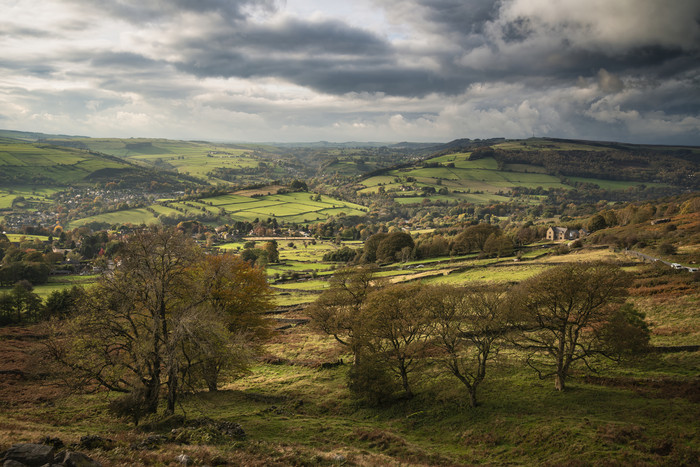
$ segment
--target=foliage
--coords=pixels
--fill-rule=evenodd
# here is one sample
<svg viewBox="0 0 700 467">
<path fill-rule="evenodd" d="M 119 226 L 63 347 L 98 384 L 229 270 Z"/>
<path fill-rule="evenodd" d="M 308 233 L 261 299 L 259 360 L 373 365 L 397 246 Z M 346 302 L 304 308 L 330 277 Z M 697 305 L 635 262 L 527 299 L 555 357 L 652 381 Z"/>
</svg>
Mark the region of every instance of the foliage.
<svg viewBox="0 0 700 467">
<path fill-rule="evenodd" d="M 49 349 L 54 357 L 75 373 L 76 381 L 93 381 L 112 391 L 132 394 L 125 404 L 151 414 L 157 409 L 162 387 L 166 389 L 167 411 L 173 413 L 183 383 L 190 383 L 198 377 L 203 378 L 211 389 L 215 389 L 219 372 L 227 368 L 242 372 L 253 347 L 248 342 L 265 333 L 266 326 L 259 313 L 269 308 L 269 289 L 262 273 L 238 258 L 205 256 L 191 238 L 176 230 L 152 227 L 137 231 L 125 238 L 120 254 L 121 265 L 111 274 L 102 276 L 98 283 L 86 293 L 81 312 L 64 323 L 55 325 L 56 335 L 49 343 Z"/>
<path fill-rule="evenodd" d="M 402 232 L 392 232 L 383 237 L 377 246 L 376 253 L 376 260 L 382 262 L 393 262 L 399 259 L 405 261 L 409 258 L 401 258 L 397 256 L 403 252 L 405 248 L 408 248 L 409 253 L 414 246 L 414 240 L 408 233 Z"/>
<path fill-rule="evenodd" d="M 413 398 L 413 392 L 410 375 L 420 374 L 419 368 L 424 365 L 427 353 L 430 323 L 428 313 L 429 294 L 425 293 L 420 285 L 397 284 L 371 292 L 364 303 L 358 328 L 355 332 L 354 339 L 359 349 L 360 363 L 367 356 L 373 363 L 373 368 L 387 368 L 400 384 L 406 397 Z"/>
<path fill-rule="evenodd" d="M 368 296 L 376 287 L 374 274 L 377 268 L 367 266 L 363 267 L 342 269 L 336 272 L 329 281 L 330 285 L 309 308 L 308 312 L 314 327 L 324 333 L 333 336 L 337 342 L 350 348 L 356 358 L 359 348 L 359 344 L 355 339 L 362 325 L 362 308 Z"/>
<path fill-rule="evenodd" d="M 82 287 L 74 285 L 69 289 L 55 290 L 49 294 L 44 303 L 42 312 L 44 319 L 54 319 L 52 318 L 62 319 L 66 318 L 77 311 L 79 303 L 84 299 L 85 291 Z"/>
<path fill-rule="evenodd" d="M 347 246 L 344 246 L 339 249 L 327 252 L 323 256 L 323 261 L 332 262 L 342 262 L 346 263 L 354 260 L 358 253 L 358 251 Z"/>
<path fill-rule="evenodd" d="M 27 281 L 20 281 L 14 285 L 10 292 L 3 292 L 0 296 L 0 326 L 11 324 L 17 324 L 25 322 L 35 322 L 40 318 L 41 312 L 41 301 L 38 295 L 32 291 L 34 287 Z"/>
<path fill-rule="evenodd" d="M 487 241 L 491 235 L 499 231 L 499 227 L 488 224 L 479 224 L 477 225 L 469 226 L 457 235 L 453 242 L 453 250 L 458 254 L 465 254 L 476 251 L 483 251 Z"/>
<path fill-rule="evenodd" d="M 613 264 L 599 263 L 570 263 L 553 268 L 520 284 L 516 292 L 516 309 L 519 313 L 514 319 L 523 331 L 520 346 L 529 352 L 527 363 L 538 372 L 540 377 L 555 376 L 555 389 L 565 390 L 566 380 L 574 363 L 580 361 L 588 366 L 595 355 L 606 355 L 602 342 L 603 327 L 609 320 L 615 309 L 615 305 L 625 298 L 630 280 L 629 275 Z"/>
<path fill-rule="evenodd" d="M 431 335 L 434 345 L 438 350 L 437 360 L 446 371 L 463 383 L 469 394 L 470 405 L 474 408 L 477 404 L 477 389 L 486 376 L 487 363 L 498 352 L 499 342 L 507 331 L 506 312 L 508 306 L 504 290 L 480 287 L 458 288 L 451 286 L 437 286 L 425 290 L 430 298 L 428 307 L 432 324 Z"/>
<path fill-rule="evenodd" d="M 259 343 L 270 334 L 269 321 L 264 318 L 264 313 L 273 307 L 271 292 L 263 270 L 252 266 L 238 256 L 226 254 L 222 255 L 208 255 L 190 270 L 193 301 L 197 305 L 181 323 L 183 335 L 182 350 L 186 365 L 185 373 L 192 384 L 203 379 L 210 391 L 216 391 L 220 374 L 224 370 L 231 376 L 245 374 L 253 356 L 259 352 Z"/>
</svg>

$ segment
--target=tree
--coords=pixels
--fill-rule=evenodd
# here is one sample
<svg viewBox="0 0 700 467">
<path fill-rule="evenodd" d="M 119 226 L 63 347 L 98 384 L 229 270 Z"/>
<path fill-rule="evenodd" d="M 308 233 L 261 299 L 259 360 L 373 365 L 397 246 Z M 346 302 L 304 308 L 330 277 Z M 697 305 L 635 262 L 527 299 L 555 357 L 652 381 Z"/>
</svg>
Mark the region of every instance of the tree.
<svg viewBox="0 0 700 467">
<path fill-rule="evenodd" d="M 489 235 L 483 246 L 483 250 L 486 255 L 499 257 L 512 255 L 514 248 L 513 242 L 507 235 L 503 235 L 499 230 Z"/>
<path fill-rule="evenodd" d="M 483 251 L 486 241 L 490 235 L 500 230 L 498 226 L 493 226 L 489 224 L 479 224 L 477 225 L 469 226 L 455 237 L 453 244 L 453 248 L 457 254 L 465 254 L 474 251 Z"/>
<path fill-rule="evenodd" d="M 363 318 L 362 313 L 364 304 L 368 296 L 376 287 L 374 276 L 376 268 L 371 266 L 341 269 L 335 272 L 329 281 L 330 286 L 318 298 L 310 307 L 308 311 L 314 327 L 324 333 L 334 337 L 336 341 L 350 349 L 357 363 L 359 347 L 356 339 L 361 327 Z"/>
<path fill-rule="evenodd" d="M 410 234 L 403 232 L 392 232 L 382 239 L 378 245 L 376 251 L 376 260 L 384 262 L 392 262 L 397 260 L 402 250 L 407 247 L 411 249 L 414 247 L 414 241 Z"/>
<path fill-rule="evenodd" d="M 44 303 L 42 312 L 45 319 L 57 318 L 58 319 L 64 319 L 77 310 L 79 302 L 84 299 L 85 291 L 82 287 L 73 285 L 70 289 L 56 290 L 49 294 Z"/>
<path fill-rule="evenodd" d="M 183 336 L 181 344 L 182 355 L 186 362 L 184 373 L 193 380 L 203 379 L 210 391 L 216 391 L 221 372 L 227 370 L 237 375 L 247 371 L 251 359 L 260 349 L 260 342 L 270 335 L 270 322 L 263 314 L 273 308 L 272 293 L 263 270 L 252 266 L 240 257 L 229 254 L 207 256 L 191 269 L 192 295 L 195 306 L 186 318 L 188 324 L 182 327 Z M 201 323 L 210 323 L 204 328 Z"/>
<path fill-rule="evenodd" d="M 477 407 L 477 389 L 486 376 L 487 363 L 498 351 L 499 342 L 506 332 L 506 313 L 507 307 L 505 291 L 500 289 L 478 287 L 460 288 L 449 286 L 439 286 L 426 289 L 426 293 L 430 294 L 429 309 L 432 326 L 433 343 L 439 352 L 438 361 L 445 370 L 463 383 L 468 392 L 471 407 Z"/>
<path fill-rule="evenodd" d="M 407 398 L 414 397 L 410 376 L 423 364 L 429 335 L 429 323 L 427 311 L 427 303 L 428 295 L 421 293 L 422 285 L 410 284 L 396 284 L 373 292 L 368 296 L 363 308 L 362 317 L 355 335 L 355 339 L 358 350 L 363 357 L 360 364 L 369 363 L 387 368 L 398 380 Z"/>
<path fill-rule="evenodd" d="M 549 270 L 520 284 L 517 294 L 517 322 L 522 331 L 520 346 L 529 351 L 527 362 L 542 377 L 555 376 L 555 389 L 564 391 L 572 364 L 580 361 L 590 368 L 591 358 L 597 355 L 609 356 L 603 344 L 603 330 L 617 308 L 628 293 L 629 275 L 616 266 L 605 263 L 577 263 L 563 265 Z"/>
<path fill-rule="evenodd" d="M 167 411 L 174 412 L 179 380 L 179 362 L 176 356 L 177 344 L 175 329 L 187 306 L 187 298 L 190 288 L 187 282 L 188 268 L 203 256 L 193 240 L 179 231 L 153 226 L 133 233 L 125 239 L 120 252 L 121 265 L 110 275 L 104 275 L 88 293 L 82 304 L 82 312 L 67 322 L 61 330 L 68 338 L 63 347 L 60 339 L 53 339 L 49 345 L 53 355 L 87 381 L 94 381 L 110 390 L 125 393 L 142 392 L 145 412 L 154 413 L 157 409 L 162 384 L 167 388 Z"/>
<path fill-rule="evenodd" d="M 275 263 L 279 262 L 279 257 L 278 246 L 277 241 L 273 240 L 265 243 L 264 249 L 267 253 L 267 258 L 270 263 Z"/>
<path fill-rule="evenodd" d="M 33 292 L 32 284 L 25 280 L 21 280 L 15 284 L 10 292 L 0 295 L 0 325 L 15 323 L 20 323 L 24 321 L 35 321 L 39 316 L 39 312 L 41 305 L 41 300 L 37 294 Z"/>
<path fill-rule="evenodd" d="M 363 248 L 362 261 L 366 263 L 374 263 L 377 259 L 377 250 L 380 244 L 389 234 L 381 232 L 370 236 L 365 242 Z"/>
<path fill-rule="evenodd" d="M 589 221 L 587 227 L 589 231 L 594 232 L 606 228 L 607 224 L 605 218 L 600 214 L 595 214 Z"/>
</svg>

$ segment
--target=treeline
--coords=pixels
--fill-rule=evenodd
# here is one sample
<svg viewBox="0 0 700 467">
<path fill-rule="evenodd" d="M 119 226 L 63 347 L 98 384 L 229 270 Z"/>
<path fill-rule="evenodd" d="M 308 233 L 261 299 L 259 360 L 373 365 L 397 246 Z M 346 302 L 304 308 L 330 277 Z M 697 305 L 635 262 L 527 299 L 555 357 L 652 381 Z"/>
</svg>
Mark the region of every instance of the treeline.
<svg viewBox="0 0 700 467">
<path fill-rule="evenodd" d="M 33 291 L 33 287 L 26 279 L 16 283 L 11 290 L 0 293 L 0 326 L 20 324 L 35 323 L 52 319 L 63 319 L 75 310 L 78 302 L 85 294 L 83 287 L 76 286 L 66 289 L 53 291 L 44 301 Z"/>
<path fill-rule="evenodd" d="M 477 389 L 487 376 L 489 364 L 504 345 L 517 349 L 524 365 L 531 367 L 541 378 L 552 377 L 557 390 L 563 390 L 575 366 L 590 366 L 600 357 L 617 359 L 624 354 L 645 351 L 650 335 L 643 315 L 625 302 L 631 277 L 615 265 L 600 263 L 578 263 L 555 267 L 512 288 L 482 287 L 427 286 L 418 284 L 401 284 L 382 287 L 372 268 L 345 269 L 334 274 L 329 287 L 309 309 L 313 325 L 320 331 L 331 336 L 353 356 L 354 363 L 348 374 L 348 386 L 355 394 L 371 403 L 382 404 L 414 395 L 421 380 L 442 373 L 452 376 L 456 384 L 462 384 L 473 407 L 477 404 Z"/>
<path fill-rule="evenodd" d="M 465 255 L 474 253 L 486 257 L 499 257 L 512 255 L 517 248 L 545 237 L 547 227 L 528 224 L 513 228 L 506 232 L 497 225 L 482 223 L 467 226 L 463 228 L 454 228 L 419 235 L 415 238 L 408 233 L 396 230 L 391 232 L 379 232 L 371 235 L 366 239 L 362 248 L 354 249 L 346 246 L 324 255 L 323 260 L 328 261 L 354 262 L 360 264 L 402 262 L 448 256 Z"/>
<path fill-rule="evenodd" d="M 696 188 L 698 183 L 693 176 L 698 170 L 698 162 L 682 154 L 670 153 L 666 151 L 657 152 L 649 149 L 620 149 L 585 150 L 537 149 L 528 148 L 503 150 L 497 148 L 485 147 L 472 151 L 471 160 L 488 157 L 494 157 L 501 167 L 507 164 L 530 164 L 544 167 L 549 174 L 610 180 L 647 182 L 655 181 Z"/>
</svg>

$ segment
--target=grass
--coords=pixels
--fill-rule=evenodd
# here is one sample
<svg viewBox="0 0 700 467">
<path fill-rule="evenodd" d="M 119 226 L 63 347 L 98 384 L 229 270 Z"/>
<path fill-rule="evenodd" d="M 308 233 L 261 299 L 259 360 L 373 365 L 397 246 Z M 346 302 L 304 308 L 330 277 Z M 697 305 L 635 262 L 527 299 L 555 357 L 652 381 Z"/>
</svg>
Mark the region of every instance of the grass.
<svg viewBox="0 0 700 467">
<path fill-rule="evenodd" d="M 491 365 L 489 375 L 480 388 L 481 405 L 474 410 L 468 406 L 465 392 L 458 380 L 431 370 L 416 385 L 417 397 L 385 407 L 371 408 L 355 400 L 344 385 L 348 364 L 329 370 L 319 368 L 320 363 L 348 356 L 330 338 L 322 337 L 302 326 L 280 333 L 266 347 L 267 356 L 283 359 L 284 364 L 257 364 L 246 377 L 225 383 L 218 393 L 199 393 L 184 397 L 177 411 L 191 418 L 203 417 L 240 422 L 247 434 L 247 440 L 214 445 L 188 445 L 166 444 L 154 450 L 132 451 L 126 446 L 148 435 L 119 422 L 115 423 L 103 413 L 108 399 L 103 395 L 78 395 L 52 400 L 51 404 L 21 404 L 13 406 L 0 421 L 0 449 L 15 440 L 34 441 L 45 433 L 75 441 L 85 433 L 98 433 L 116 440 L 116 450 L 87 452 L 105 464 L 128 463 L 135 464 L 169 463 L 179 452 L 186 452 L 200 463 L 209 462 L 216 455 L 249 465 L 333 465 L 336 458 L 349 465 L 567 464 L 574 460 L 586 464 L 693 464 L 698 454 L 697 402 L 667 393 L 663 386 L 633 386 L 629 383 L 652 373 L 660 381 L 687 381 L 687 368 L 700 363 L 699 356 L 688 353 L 650 358 L 621 366 L 603 365 L 597 379 L 589 380 L 579 372 L 566 393 L 557 393 L 551 380 L 540 380 L 523 366 L 517 354 L 504 353 Z"/>
<path fill-rule="evenodd" d="M 121 224 L 150 224 L 158 222 L 156 217 L 150 212 L 144 208 L 138 208 L 101 214 L 71 221 L 68 225 L 69 228 L 75 228 L 92 222 L 105 223 L 110 225 Z"/>
<path fill-rule="evenodd" d="M 471 409 L 461 382 L 431 366 L 414 382 L 415 398 L 373 408 L 354 398 L 345 383 L 350 364 L 323 370 L 321 363 L 352 360 L 343 346 L 302 324 L 279 332 L 266 343 L 262 358 L 241 379 L 225 379 L 218 393 L 198 392 L 185 395 L 176 411 L 190 419 L 204 417 L 241 423 L 247 434 L 247 440 L 186 445 L 167 443 L 154 449 L 134 450 L 128 447 L 154 433 L 168 434 L 171 427 L 156 423 L 142 430 L 112 419 L 104 411 L 110 398 L 105 393 L 69 395 L 52 379 L 0 380 L 0 451 L 17 441 L 35 441 L 47 434 L 73 443 L 88 432 L 115 439 L 116 449 L 85 451 L 105 465 L 168 465 L 183 451 L 198 463 L 212 465 L 220 457 L 235 465 L 503 465 L 569 465 L 697 465 L 700 454 L 700 427 L 697 423 L 699 394 L 697 383 L 700 352 L 651 354 L 618 364 L 599 362 L 596 375 L 576 366 L 566 392 L 555 392 L 551 378 L 541 380 L 524 365 L 524 354 L 506 347 L 489 366 L 487 378 L 479 388 L 480 406 Z M 698 286 L 686 275 L 634 266 L 636 281 L 631 300 L 648 316 L 654 345 L 696 345 L 700 336 L 698 321 Z M 484 279 L 494 282 L 521 280 L 562 261 L 623 258 L 610 250 L 584 250 L 561 256 L 546 256 L 514 263 L 468 256 L 441 263 L 424 261 L 426 268 L 389 272 L 385 274 L 434 271 L 441 268 L 466 267 L 470 269 L 435 278 L 464 283 Z M 7 329 L 0 329 L 0 370 L 23 364 L 41 344 L 34 338 L 19 338 Z M 312 300 L 325 282 L 317 280 L 298 283 L 294 292 L 277 296 L 277 305 L 290 305 Z M 288 260 L 287 271 L 299 270 L 308 264 L 298 260 Z M 305 318 L 304 309 L 278 315 L 285 318 Z M 334 244 L 320 243 L 309 247 L 317 255 Z M 299 253 L 283 244 L 279 244 L 290 253 Z"/>
</svg>

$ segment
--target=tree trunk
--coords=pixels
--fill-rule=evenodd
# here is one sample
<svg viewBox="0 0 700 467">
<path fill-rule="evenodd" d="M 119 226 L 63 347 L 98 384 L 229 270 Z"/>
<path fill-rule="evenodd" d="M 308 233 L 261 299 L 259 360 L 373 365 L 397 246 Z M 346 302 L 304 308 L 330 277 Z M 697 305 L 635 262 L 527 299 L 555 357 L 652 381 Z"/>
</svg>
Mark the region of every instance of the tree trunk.
<svg viewBox="0 0 700 467">
<path fill-rule="evenodd" d="M 565 387 L 565 376 L 566 375 L 557 373 L 555 376 L 555 389 L 559 391 L 564 391 Z"/>
<path fill-rule="evenodd" d="M 177 395 L 178 385 L 177 371 L 174 364 L 169 371 L 168 382 L 167 386 L 168 388 L 167 413 L 172 414 L 174 413 L 175 409 Z"/>
<path fill-rule="evenodd" d="M 158 405 L 159 397 L 160 384 L 159 383 L 159 373 L 156 378 L 152 379 L 148 384 L 146 388 L 145 400 L 146 404 L 146 413 L 156 413 Z"/>
<path fill-rule="evenodd" d="M 403 366 L 400 370 L 402 382 L 402 386 L 405 392 L 406 397 L 410 399 L 410 398 L 414 397 L 410 387 L 407 372 Z"/>
<path fill-rule="evenodd" d="M 477 394 L 477 389 L 476 385 L 474 385 L 469 388 L 470 406 L 473 408 L 477 406 L 478 405 L 477 401 L 476 392 Z"/>
</svg>

